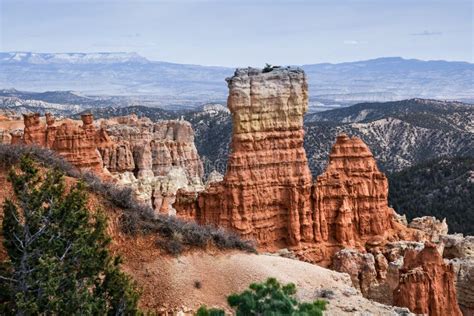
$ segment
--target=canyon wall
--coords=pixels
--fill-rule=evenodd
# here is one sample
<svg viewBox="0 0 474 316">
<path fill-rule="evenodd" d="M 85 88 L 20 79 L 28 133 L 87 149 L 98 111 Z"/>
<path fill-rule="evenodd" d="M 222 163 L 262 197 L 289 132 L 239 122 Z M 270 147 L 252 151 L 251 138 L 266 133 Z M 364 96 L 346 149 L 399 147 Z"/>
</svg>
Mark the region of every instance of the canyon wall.
<svg viewBox="0 0 474 316">
<path fill-rule="evenodd" d="M 157 212 L 169 214 L 175 213 L 171 205 L 175 202 L 176 190 L 181 189 L 190 192 L 203 190 L 202 178 L 203 174 L 203 166 L 194 144 L 194 135 L 190 122 L 172 120 L 153 123 L 147 118 L 139 118 L 134 115 L 101 121 L 101 125 L 113 141 L 113 146 L 100 148 L 105 166 L 119 183 L 132 187 L 139 199 L 153 207 Z"/>
<path fill-rule="evenodd" d="M 48 148 L 56 151 L 61 156 L 78 168 L 91 170 L 100 174 L 105 174 L 100 154 L 98 150 L 99 147 L 106 147 L 111 145 L 110 140 L 104 130 L 95 128 L 92 115 L 86 114 L 81 116 L 82 124 L 80 127 L 75 121 L 67 120 L 60 124 L 56 124 L 54 117 L 50 114 L 46 114 L 46 125 L 42 124 L 38 113 L 24 115 L 24 130 L 21 139 L 12 134 L 12 143 L 22 143 L 28 145 L 34 145 Z"/>
<path fill-rule="evenodd" d="M 35 145 L 52 149 L 76 167 L 82 170 L 90 170 L 102 177 L 122 185 L 130 186 L 138 199 L 154 208 L 159 213 L 174 214 L 173 205 L 178 188 L 193 192 L 203 189 L 202 181 L 203 167 L 194 144 L 194 135 L 190 122 L 173 120 L 154 123 L 146 118 L 140 119 L 135 115 L 102 120 L 94 122 L 92 114 L 81 115 L 82 125 L 75 121 L 67 119 L 57 123 L 52 115 L 47 114 L 43 123 L 38 113 L 24 115 L 24 129 L 22 134 L 15 133 L 9 137 L 1 136 L 8 142 L 15 144 Z"/>
<path fill-rule="evenodd" d="M 343 134 L 338 136 L 330 154 L 326 170 L 312 182 L 303 145 L 303 116 L 307 108 L 307 87 L 305 75 L 301 70 L 290 68 L 277 68 L 267 72 L 251 68 L 237 70 L 232 78 L 227 80 L 229 88 L 228 106 L 232 114 L 233 132 L 228 166 L 223 179 L 211 182 L 203 192 L 187 192 L 181 189 L 174 205 L 178 216 L 205 224 L 213 224 L 233 229 L 244 237 L 256 240 L 260 249 L 268 251 L 284 248 L 300 260 L 327 266 L 350 275 L 354 284 L 365 296 L 390 305 L 395 301 L 418 312 L 417 308 L 398 294 L 410 295 L 422 302 L 422 310 L 437 309 L 445 287 L 450 291 L 443 308 L 459 310 L 456 302 L 453 270 L 441 265 L 437 268 L 426 267 L 426 275 L 432 275 L 444 285 L 428 285 L 425 289 L 436 299 L 424 300 L 422 296 L 424 292 L 405 292 L 415 288 L 409 278 L 413 269 L 418 269 L 410 261 L 410 251 L 421 251 L 423 257 L 429 250 L 424 250 L 424 240 L 438 240 L 447 232 L 446 223 L 427 218 L 414 221 L 409 228 L 405 219 L 388 206 L 388 182 L 384 174 L 380 172 L 371 151 L 361 139 Z M 443 262 L 439 254 L 431 259 L 438 263 Z"/>
</svg>

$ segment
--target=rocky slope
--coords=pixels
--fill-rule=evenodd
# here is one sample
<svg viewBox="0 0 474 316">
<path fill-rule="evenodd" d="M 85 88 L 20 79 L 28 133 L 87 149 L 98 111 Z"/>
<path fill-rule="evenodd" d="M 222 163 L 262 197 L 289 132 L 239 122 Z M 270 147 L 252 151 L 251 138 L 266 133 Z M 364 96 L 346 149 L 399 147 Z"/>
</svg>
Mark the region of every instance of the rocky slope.
<svg viewBox="0 0 474 316">
<path fill-rule="evenodd" d="M 352 286 L 348 275 L 322 268 L 318 266 L 295 260 L 272 255 L 261 255 L 237 253 L 223 253 L 209 252 L 207 253 L 191 253 L 175 258 L 156 256 L 141 263 L 136 262 L 127 268 L 146 289 L 146 306 L 152 308 L 165 305 L 172 310 L 178 310 L 185 306 L 190 310 L 196 310 L 201 304 L 229 309 L 224 299 L 231 293 L 236 293 L 245 290 L 250 283 L 263 281 L 273 276 L 284 283 L 293 282 L 298 289 L 297 296 L 301 301 L 309 301 L 320 299 L 328 301 L 327 310 L 323 313 L 328 316 L 351 315 L 412 315 L 406 308 L 394 307 L 381 304 L 366 299 Z M 134 251 L 134 255 L 140 256 L 139 251 Z"/>
</svg>

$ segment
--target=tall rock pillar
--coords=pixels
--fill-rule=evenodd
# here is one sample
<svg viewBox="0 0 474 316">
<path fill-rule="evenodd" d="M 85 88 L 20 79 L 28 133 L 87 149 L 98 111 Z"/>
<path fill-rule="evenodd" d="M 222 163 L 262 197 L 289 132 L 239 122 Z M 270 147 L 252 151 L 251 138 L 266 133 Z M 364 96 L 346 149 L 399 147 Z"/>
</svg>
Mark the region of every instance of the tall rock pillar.
<svg viewBox="0 0 474 316">
<path fill-rule="evenodd" d="M 305 74 L 301 69 L 289 68 L 275 68 L 267 73 L 257 69 L 237 69 L 233 77 L 227 79 L 229 89 L 228 106 L 232 114 L 233 122 L 233 132 L 231 150 L 226 173 L 222 182 L 214 183 L 198 197 L 197 220 L 202 223 L 210 223 L 234 229 L 243 236 L 256 239 L 260 247 L 271 248 L 297 245 L 301 241 L 311 241 L 313 236 L 310 195 L 311 191 L 312 179 L 303 145 L 303 116 L 307 110 L 308 104 L 307 84 Z"/>
</svg>

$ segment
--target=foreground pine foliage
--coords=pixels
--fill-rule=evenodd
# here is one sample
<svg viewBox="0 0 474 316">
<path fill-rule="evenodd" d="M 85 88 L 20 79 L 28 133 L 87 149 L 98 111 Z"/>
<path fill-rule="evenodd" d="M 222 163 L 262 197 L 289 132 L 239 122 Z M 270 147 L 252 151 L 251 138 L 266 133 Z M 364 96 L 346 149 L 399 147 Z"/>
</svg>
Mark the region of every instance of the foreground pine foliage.
<svg viewBox="0 0 474 316">
<path fill-rule="evenodd" d="M 296 290 L 295 284 L 291 283 L 284 285 L 280 284 L 275 278 L 268 278 L 265 282 L 259 283 L 252 283 L 248 289 L 238 294 L 233 294 L 228 297 L 228 302 L 230 306 L 234 308 L 237 316 L 258 315 L 279 315 L 302 316 L 322 316 L 328 302 L 321 300 L 317 300 L 310 303 L 301 303 L 295 298 Z M 225 315 L 224 310 L 212 309 L 202 306 L 197 312 L 196 316 L 221 316 Z"/>
<path fill-rule="evenodd" d="M 44 177 L 29 157 L 23 157 L 20 162 L 19 170 L 11 170 L 9 176 L 14 192 L 14 197 L 5 201 L 3 208 L 4 213 L 3 226 L 3 242 L 9 256 L 0 266 L 0 314 L 33 315 L 43 314 L 66 315 L 133 315 L 138 314 L 137 304 L 139 296 L 134 284 L 120 269 L 120 259 L 111 255 L 108 249 L 110 239 L 106 232 L 106 218 L 98 211 L 90 212 L 86 207 L 87 195 L 81 181 L 67 191 L 62 173 L 56 170 L 48 172 Z"/>
</svg>

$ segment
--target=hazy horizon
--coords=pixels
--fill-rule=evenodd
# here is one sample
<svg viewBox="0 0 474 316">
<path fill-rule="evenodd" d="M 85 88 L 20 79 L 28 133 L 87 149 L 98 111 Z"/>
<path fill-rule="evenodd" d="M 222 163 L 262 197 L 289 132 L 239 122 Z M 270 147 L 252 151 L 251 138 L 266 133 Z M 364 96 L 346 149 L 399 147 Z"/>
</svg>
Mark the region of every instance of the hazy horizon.
<svg viewBox="0 0 474 316">
<path fill-rule="evenodd" d="M 189 64 L 232 67 L 241 66 L 261 66 L 265 63 L 291 65 L 350 62 L 386 57 L 400 57 L 408 59 L 458 61 L 473 62 L 473 33 L 472 2 L 464 0 L 443 1 L 437 0 L 401 0 L 396 2 L 385 0 L 295 0 L 262 0 L 220 1 L 216 0 L 134 1 L 47 0 L 43 1 L 25 0 L 0 0 L 0 51 L 47 52 L 55 53 L 136 52 L 150 60 Z"/>
<path fill-rule="evenodd" d="M 180 63 L 164 60 L 159 60 L 147 57 L 137 52 L 129 51 L 130 52 L 122 51 L 101 51 L 91 52 L 69 51 L 62 52 L 34 51 L 0 51 L 0 53 L 16 53 L 49 54 L 53 54 L 57 55 L 62 54 L 136 54 L 146 59 L 151 62 L 160 62 L 173 64 L 192 65 L 210 67 L 235 68 L 244 67 L 253 67 L 262 68 L 266 64 L 258 65 L 225 65 L 227 66 L 208 64 L 184 63 Z M 384 59 L 395 59 L 400 58 L 407 61 L 410 60 L 426 62 L 443 62 L 464 63 L 473 64 L 473 62 L 460 60 L 432 59 L 427 59 L 411 58 L 403 56 L 382 56 L 369 59 L 351 60 L 336 62 L 323 62 L 325 61 L 303 64 L 284 64 L 279 66 L 302 66 L 322 64 L 330 64 L 334 65 L 348 63 L 353 63 L 377 60 Z"/>
</svg>

